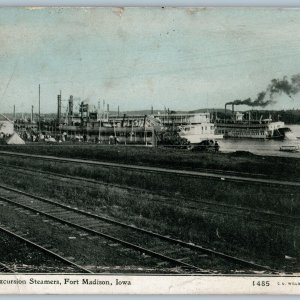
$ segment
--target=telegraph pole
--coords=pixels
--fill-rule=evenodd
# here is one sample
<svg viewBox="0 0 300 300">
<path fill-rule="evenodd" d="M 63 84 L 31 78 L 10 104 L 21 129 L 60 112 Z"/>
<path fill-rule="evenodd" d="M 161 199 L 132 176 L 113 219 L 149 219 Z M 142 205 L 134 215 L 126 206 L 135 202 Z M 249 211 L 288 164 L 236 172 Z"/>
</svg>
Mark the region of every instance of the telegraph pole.
<svg viewBox="0 0 300 300">
<path fill-rule="evenodd" d="M 39 135 L 41 132 L 41 124 L 40 109 L 40 83 L 39 85 Z"/>
</svg>

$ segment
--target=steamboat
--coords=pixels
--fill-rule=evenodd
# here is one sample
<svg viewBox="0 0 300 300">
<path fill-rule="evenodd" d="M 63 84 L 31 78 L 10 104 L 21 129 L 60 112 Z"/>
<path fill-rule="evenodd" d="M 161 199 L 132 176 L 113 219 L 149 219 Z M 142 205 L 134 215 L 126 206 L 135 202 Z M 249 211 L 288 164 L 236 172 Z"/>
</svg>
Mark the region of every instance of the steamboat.
<svg viewBox="0 0 300 300">
<path fill-rule="evenodd" d="M 205 140 L 215 140 L 223 138 L 223 134 L 217 134 L 215 124 L 211 120 L 211 116 L 209 112 L 204 113 L 197 113 L 177 114 L 171 115 L 171 122 L 172 126 L 176 126 L 178 130 L 179 136 L 188 140 L 192 144 L 197 144 Z"/>
<path fill-rule="evenodd" d="M 109 104 L 104 111 L 104 104 L 101 110 L 98 105 L 98 110 L 91 111 L 88 103 L 81 102 L 78 114 L 74 110 L 74 101 L 72 96 L 69 97 L 68 109 L 65 118 L 61 118 L 60 112 L 58 113 L 59 125 L 59 131 L 63 133 L 65 137 L 78 138 L 99 142 L 110 143 L 116 142 L 125 144 L 128 143 L 139 144 L 139 143 L 156 145 L 159 134 L 167 130 L 172 130 L 178 132 L 179 136 L 185 139 L 191 144 L 195 144 L 208 139 L 220 139 L 224 136 L 221 134 L 216 134 L 215 124 L 210 119 L 210 113 L 159 113 L 159 112 L 146 115 L 133 115 L 121 114 L 114 115 L 109 113 Z"/>
<path fill-rule="evenodd" d="M 226 105 L 225 107 L 225 118 L 222 120 L 216 120 L 216 130 L 217 134 L 223 134 L 224 138 L 239 138 L 262 139 L 283 139 L 287 138 L 294 139 L 291 131 L 289 127 L 285 126 L 285 123 L 281 121 L 273 121 L 271 117 L 263 119 L 262 116 L 258 119 L 253 119 L 251 115 L 251 111 L 248 111 L 246 114 L 235 111 L 233 106 L 231 115 L 230 119 L 226 118 L 227 114 Z"/>
</svg>

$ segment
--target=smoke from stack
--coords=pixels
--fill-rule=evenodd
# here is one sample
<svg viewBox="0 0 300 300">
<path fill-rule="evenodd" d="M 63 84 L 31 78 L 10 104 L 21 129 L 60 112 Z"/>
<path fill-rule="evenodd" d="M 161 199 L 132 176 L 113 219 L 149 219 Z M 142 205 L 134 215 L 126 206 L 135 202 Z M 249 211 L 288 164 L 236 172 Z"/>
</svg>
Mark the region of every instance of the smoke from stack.
<svg viewBox="0 0 300 300">
<path fill-rule="evenodd" d="M 276 103 L 274 97 L 282 94 L 286 94 L 289 98 L 293 99 L 293 96 L 297 94 L 300 90 L 300 73 L 292 76 L 290 80 L 285 76 L 282 80 L 278 79 L 272 79 L 266 90 L 258 93 L 256 99 L 253 100 L 249 98 L 242 100 L 236 100 L 226 103 L 226 105 L 245 105 L 255 107 L 266 107 L 267 105 Z"/>
</svg>

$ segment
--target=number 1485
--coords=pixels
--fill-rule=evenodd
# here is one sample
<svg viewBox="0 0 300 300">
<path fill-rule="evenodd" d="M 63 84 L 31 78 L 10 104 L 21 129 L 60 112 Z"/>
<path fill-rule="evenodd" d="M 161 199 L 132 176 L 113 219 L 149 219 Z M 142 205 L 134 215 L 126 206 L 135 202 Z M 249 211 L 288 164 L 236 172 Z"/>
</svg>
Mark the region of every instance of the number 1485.
<svg viewBox="0 0 300 300">
<path fill-rule="evenodd" d="M 268 281 L 254 281 L 252 282 L 253 286 L 270 286 L 270 282 Z"/>
</svg>

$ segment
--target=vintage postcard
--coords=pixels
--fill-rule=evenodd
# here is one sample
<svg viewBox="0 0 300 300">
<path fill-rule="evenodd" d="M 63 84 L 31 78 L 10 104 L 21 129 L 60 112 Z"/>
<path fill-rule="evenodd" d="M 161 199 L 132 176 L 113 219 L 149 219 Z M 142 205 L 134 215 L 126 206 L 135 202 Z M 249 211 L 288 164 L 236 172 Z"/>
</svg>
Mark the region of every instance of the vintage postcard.
<svg viewBox="0 0 300 300">
<path fill-rule="evenodd" d="M 0 294 L 300 294 L 300 9 L 267 8 L 62 8 L 0 8 Z"/>
</svg>

